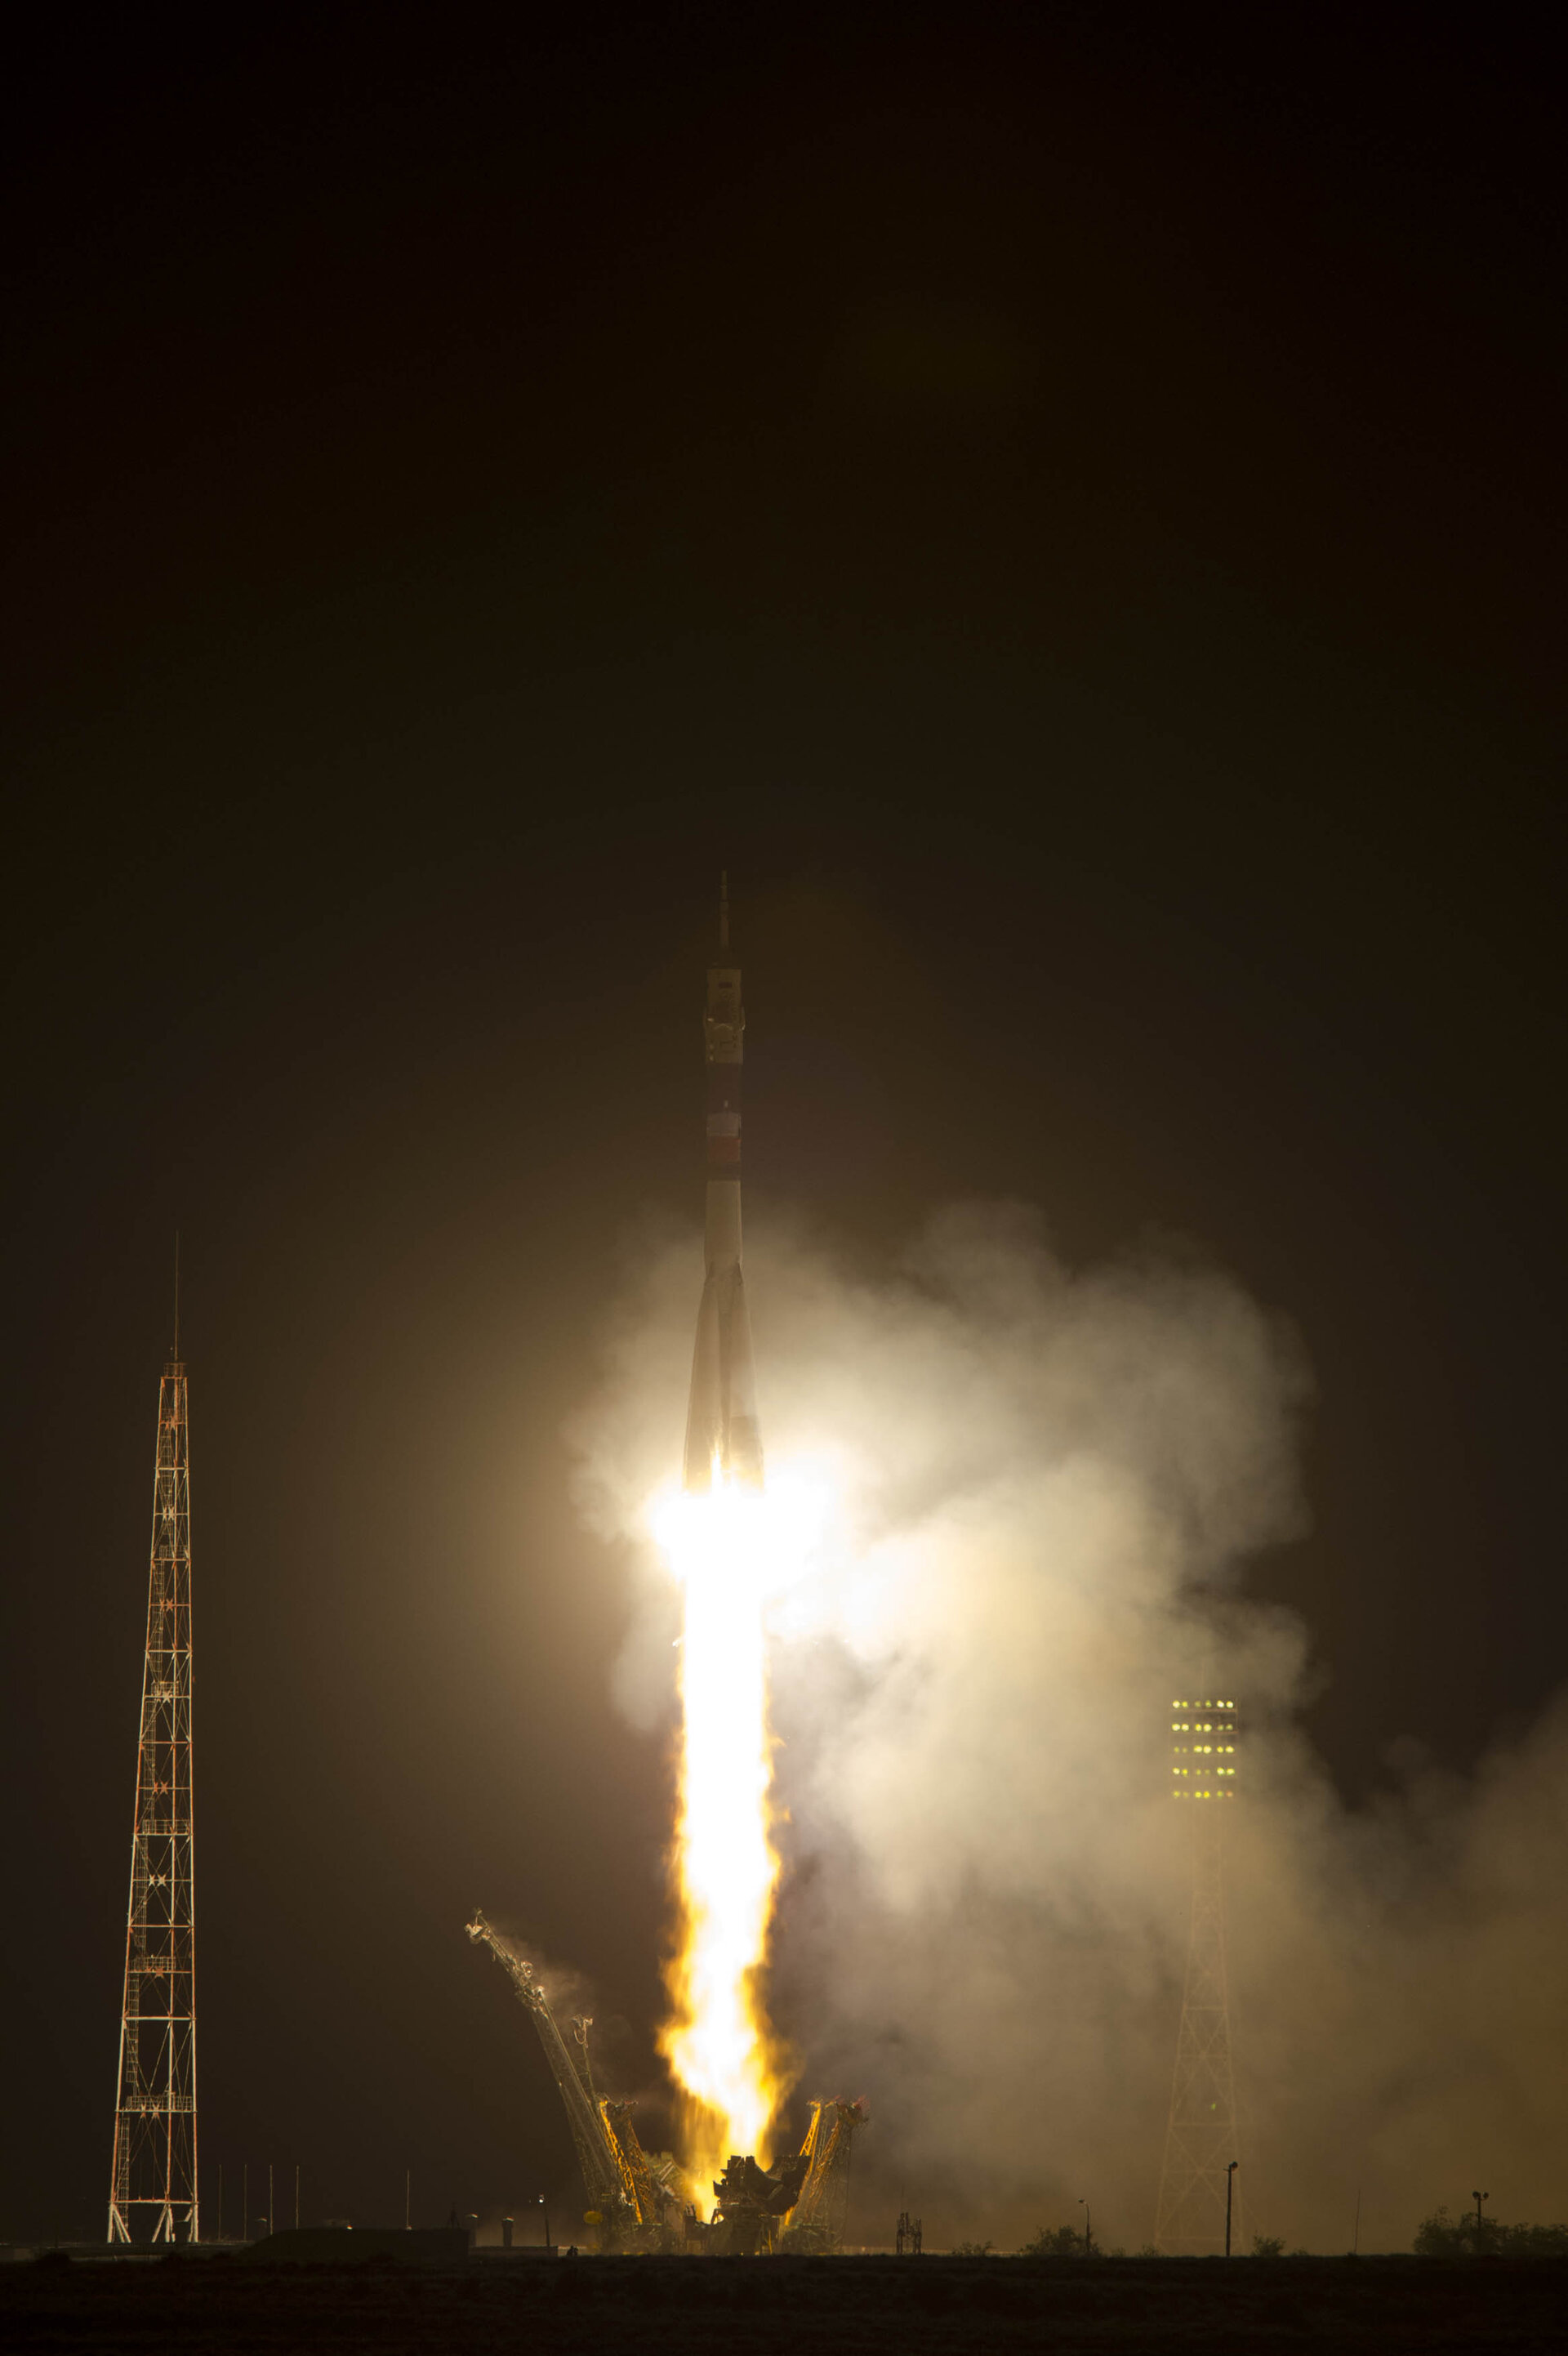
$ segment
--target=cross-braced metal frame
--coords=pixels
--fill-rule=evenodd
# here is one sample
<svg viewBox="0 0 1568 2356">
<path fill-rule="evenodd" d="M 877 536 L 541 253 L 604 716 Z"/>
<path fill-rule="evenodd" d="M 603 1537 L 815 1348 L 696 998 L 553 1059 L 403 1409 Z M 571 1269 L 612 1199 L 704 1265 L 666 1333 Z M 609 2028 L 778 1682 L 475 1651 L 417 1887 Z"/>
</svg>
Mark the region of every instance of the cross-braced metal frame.
<svg viewBox="0 0 1568 2356">
<path fill-rule="evenodd" d="M 177 1353 L 165 1366 L 160 1387 L 154 1512 L 116 2111 L 108 2222 L 109 2241 L 198 2241 L 191 1701 L 191 1590 L 187 1377 Z"/>
<path fill-rule="evenodd" d="M 1236 1723 L 1234 1700 L 1177 1701 L 1173 1708 L 1173 1796 L 1181 1809 L 1191 1840 L 1192 1886 L 1187 1964 L 1155 2234 L 1156 2247 L 1169 2254 L 1215 2254 L 1226 2250 L 1228 2169 L 1241 2155 L 1232 2046 L 1231 2000 L 1226 1947 L 1224 1867 L 1225 1826 L 1236 1795 Z M 1240 2246 L 1243 2186 L 1236 2184 L 1232 2246 Z"/>
</svg>

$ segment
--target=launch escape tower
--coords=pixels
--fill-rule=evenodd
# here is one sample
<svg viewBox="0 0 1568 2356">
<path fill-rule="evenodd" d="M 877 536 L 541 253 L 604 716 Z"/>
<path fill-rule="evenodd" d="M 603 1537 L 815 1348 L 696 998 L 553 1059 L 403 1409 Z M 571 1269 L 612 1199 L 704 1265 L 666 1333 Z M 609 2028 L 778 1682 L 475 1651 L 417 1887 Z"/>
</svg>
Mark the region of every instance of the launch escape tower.
<svg viewBox="0 0 1568 2356">
<path fill-rule="evenodd" d="M 1157 2248 L 1168 2254 L 1212 2254 L 1226 2247 L 1227 2169 L 1240 2156 L 1232 2048 L 1231 2011 L 1225 1933 L 1223 1866 L 1226 1820 L 1238 1788 L 1235 1700 L 1177 1700 L 1172 1707 L 1172 1794 L 1187 1822 L 1192 1866 L 1189 1946 L 1155 2235 Z"/>
<path fill-rule="evenodd" d="M 191 1714 L 191 1610 L 187 1374 L 179 1355 L 176 1281 L 175 1343 L 160 1382 L 151 1553 L 115 2123 L 108 2218 L 111 2243 L 198 2241 Z"/>
</svg>

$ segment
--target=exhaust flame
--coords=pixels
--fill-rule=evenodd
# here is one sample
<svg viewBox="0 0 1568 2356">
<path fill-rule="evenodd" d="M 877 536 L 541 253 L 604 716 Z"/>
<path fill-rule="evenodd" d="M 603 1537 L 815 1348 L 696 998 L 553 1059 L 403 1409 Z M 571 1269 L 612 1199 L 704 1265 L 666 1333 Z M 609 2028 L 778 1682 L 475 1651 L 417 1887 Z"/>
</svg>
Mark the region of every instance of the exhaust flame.
<svg viewBox="0 0 1568 2356">
<path fill-rule="evenodd" d="M 709 1495 L 682 1494 L 661 1499 L 652 1516 L 656 1536 L 684 1591 L 684 1630 L 679 1654 L 682 1724 L 675 1863 L 678 1943 L 665 1969 L 672 2015 L 660 2033 L 660 2048 L 688 2101 L 688 2162 L 704 2183 L 735 2152 L 764 2157 L 769 2128 L 794 2080 L 766 2013 L 762 1986 L 780 1869 L 773 1837 L 773 1746 L 768 1719 L 766 1612 L 770 1596 L 804 1569 L 820 1503 L 810 1486 L 786 1479 L 768 1492 L 717 1482 Z"/>
<path fill-rule="evenodd" d="M 704 2185 L 731 2152 L 759 2152 L 783 2091 L 758 1981 L 764 1962 L 780 1866 L 771 1832 L 772 1756 L 768 1723 L 763 1601 L 766 1501 L 759 1492 L 716 1486 L 709 1495 L 675 1497 L 656 1518 L 657 1536 L 685 1593 L 679 1680 L 682 1728 L 674 1859 L 678 1912 L 677 1944 L 665 1969 L 672 2009 L 659 2045 L 688 2100 L 688 2161 Z"/>
</svg>

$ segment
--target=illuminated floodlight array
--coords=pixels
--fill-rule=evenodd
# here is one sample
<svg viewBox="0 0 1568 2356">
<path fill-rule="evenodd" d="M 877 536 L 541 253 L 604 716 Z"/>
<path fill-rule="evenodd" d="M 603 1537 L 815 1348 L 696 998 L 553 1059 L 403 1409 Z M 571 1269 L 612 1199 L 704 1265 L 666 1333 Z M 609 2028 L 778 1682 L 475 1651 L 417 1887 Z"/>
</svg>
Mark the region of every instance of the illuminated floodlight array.
<svg viewBox="0 0 1568 2356">
<path fill-rule="evenodd" d="M 1189 1739 L 1172 1743 L 1172 1797 L 1178 1799 L 1227 1799 L 1235 1797 L 1236 1706 L 1233 1699 L 1177 1698 L 1172 1703 L 1173 1710 L 1182 1714 L 1171 1719 L 1172 1735 Z"/>
</svg>

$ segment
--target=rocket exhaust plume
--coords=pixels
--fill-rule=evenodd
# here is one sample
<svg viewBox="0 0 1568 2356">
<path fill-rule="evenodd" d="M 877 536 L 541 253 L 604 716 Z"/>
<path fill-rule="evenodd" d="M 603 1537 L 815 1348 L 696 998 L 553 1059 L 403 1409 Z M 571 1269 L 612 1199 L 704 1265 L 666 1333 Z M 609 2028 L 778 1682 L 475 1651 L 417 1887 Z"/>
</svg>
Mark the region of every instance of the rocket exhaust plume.
<svg viewBox="0 0 1568 2356">
<path fill-rule="evenodd" d="M 771 1827 L 772 1753 L 768 1724 L 763 1590 L 769 1537 L 749 1320 L 741 1266 L 741 1098 L 743 1028 L 740 971 L 730 957 L 727 887 L 721 884 L 719 948 L 709 968 L 703 1027 L 708 1086 L 705 1272 L 690 1384 L 682 1491 L 656 1515 L 656 1534 L 683 1590 L 679 1789 L 673 1860 L 677 1917 L 676 1943 L 665 1970 L 672 2012 L 661 2033 L 661 2049 L 686 2099 L 688 2160 L 699 2179 L 722 2167 L 729 2154 L 758 2152 L 784 2089 L 760 1990 L 779 1869 Z"/>
<path fill-rule="evenodd" d="M 692 1644 L 686 1801 L 745 1808 L 755 1911 L 733 1952 L 764 1955 L 769 1986 L 814 1989 L 809 2068 L 816 2086 L 859 2077 L 872 2053 L 887 2166 L 874 2195 L 896 2216 L 901 2181 L 923 2183 L 928 2243 L 965 2232 L 1009 2245 L 1072 2215 L 1088 2176 L 1116 2189 L 1094 2231 L 1136 2248 L 1155 2227 L 1191 1904 L 1190 1869 L 1171 1833 L 1169 1700 L 1209 1662 L 1253 1726 L 1249 1795 L 1235 1812 L 1227 1963 L 1243 2008 L 1237 2044 L 1266 2232 L 1342 2251 L 1350 2227 L 1346 2148 L 1375 2156 L 1361 2245 L 1402 2245 L 1486 2150 L 1509 2152 L 1516 2214 L 1560 2217 L 1568 2051 L 1560 2026 L 1568 1931 L 1568 1694 L 1466 1781 L 1414 1744 L 1389 1760 L 1393 1786 L 1348 1808 L 1295 1720 L 1320 1677 L 1304 1625 L 1244 1573 L 1305 1530 L 1300 1440 L 1313 1385 L 1300 1338 L 1189 1242 L 1171 1254 L 1143 1239 L 1101 1264 L 1070 1265 L 1024 1204 L 947 1205 L 867 1268 L 824 1247 L 799 1219 L 747 1237 L 747 1283 L 766 1286 L 767 1485 L 674 1496 L 668 1519 L 696 1532 L 754 1506 L 762 1537 L 768 1711 L 786 1743 L 773 1753 L 773 1837 L 810 1882 L 765 1925 L 772 1861 L 758 1832 L 758 1685 L 730 1697 L 752 1734 L 711 1774 L 695 1761 L 700 1701 L 719 1702 Z M 604 1539 L 644 1538 L 650 1494 L 677 1480 L 671 1405 L 691 1366 L 692 1253 L 685 1241 L 646 1255 L 607 1338 L 603 1376 L 575 1427 L 583 1510 Z M 689 1824 L 668 2052 L 679 2083 L 722 2105 L 712 1988 L 730 1991 L 735 2073 L 763 2111 L 772 2051 L 751 1978 L 697 1971 L 727 1951 L 696 1924 L 710 1829 Z M 679 1610 L 664 1586 L 642 1593 L 615 1674 L 621 1705 L 646 1734 L 665 1724 Z M 716 1534 L 708 1562 L 743 1567 L 742 1547 Z"/>
</svg>

